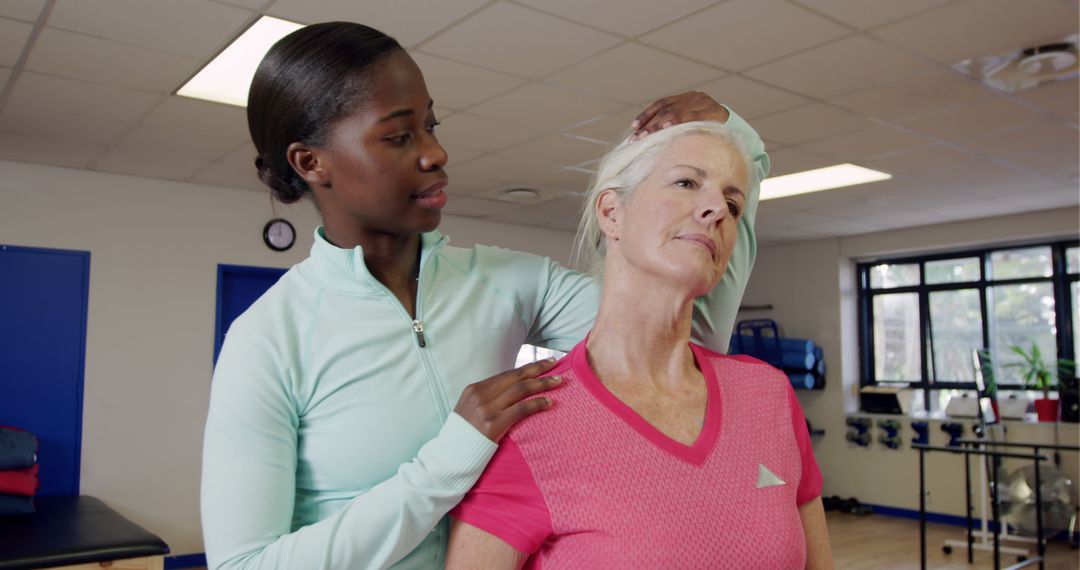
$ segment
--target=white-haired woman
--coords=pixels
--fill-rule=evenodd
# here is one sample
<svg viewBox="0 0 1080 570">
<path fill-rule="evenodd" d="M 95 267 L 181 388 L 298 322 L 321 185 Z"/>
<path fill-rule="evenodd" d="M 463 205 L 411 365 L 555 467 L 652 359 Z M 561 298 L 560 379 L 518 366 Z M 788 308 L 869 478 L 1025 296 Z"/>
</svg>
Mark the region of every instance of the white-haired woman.
<svg viewBox="0 0 1080 570">
<path fill-rule="evenodd" d="M 784 374 L 754 359 L 721 355 L 690 342 L 693 299 L 717 285 L 731 256 L 745 204 L 753 202 L 750 160 L 737 133 L 716 122 L 694 122 L 672 127 L 639 141 L 627 140 L 605 156 L 586 201 L 580 251 L 593 255 L 603 274 L 602 300 L 593 331 L 548 374 L 561 376 L 563 385 L 550 396 L 556 403 L 551 412 L 531 417 L 512 427 L 482 478 L 452 514 L 458 520 L 450 539 L 447 568 L 662 568 L 829 568 L 832 563 L 820 493 L 821 476 L 813 456 L 803 414 Z"/>
</svg>

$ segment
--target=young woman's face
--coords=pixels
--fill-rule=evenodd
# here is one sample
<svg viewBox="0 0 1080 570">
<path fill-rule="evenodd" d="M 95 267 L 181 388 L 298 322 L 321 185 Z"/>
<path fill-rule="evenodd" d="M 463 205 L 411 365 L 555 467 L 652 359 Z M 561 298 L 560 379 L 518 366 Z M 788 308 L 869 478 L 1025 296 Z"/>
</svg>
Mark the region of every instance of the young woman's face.
<svg viewBox="0 0 1080 570">
<path fill-rule="evenodd" d="M 696 295 L 703 294 L 715 286 L 723 275 L 735 245 L 738 221 L 741 217 L 748 190 L 748 168 L 735 148 L 716 137 L 704 134 L 689 134 L 674 140 L 656 159 L 651 172 L 629 197 L 620 201 L 616 213 L 618 248 L 625 269 L 659 276 L 690 287 Z"/>
<path fill-rule="evenodd" d="M 433 230 L 438 226 L 446 199 L 445 188 L 449 179 L 443 169 L 448 156 L 435 137 L 434 130 L 437 123 L 423 76 L 414 61 L 400 49 L 378 64 L 367 100 L 360 108 L 335 123 L 331 128 L 325 145 L 315 151 L 327 183 L 315 189 L 320 209 L 327 223 L 348 224 L 348 231 L 398 235 L 410 235 Z"/>
</svg>

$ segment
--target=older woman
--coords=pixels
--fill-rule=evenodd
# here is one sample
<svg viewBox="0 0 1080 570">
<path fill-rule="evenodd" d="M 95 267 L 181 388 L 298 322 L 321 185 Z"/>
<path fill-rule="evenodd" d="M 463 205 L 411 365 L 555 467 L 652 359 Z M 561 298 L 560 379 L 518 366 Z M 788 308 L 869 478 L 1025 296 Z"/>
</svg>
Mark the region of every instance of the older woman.
<svg viewBox="0 0 1080 570">
<path fill-rule="evenodd" d="M 604 568 L 828 568 L 832 562 L 820 494 L 821 476 L 812 453 L 803 414 L 784 374 L 758 360 L 721 355 L 690 342 L 693 299 L 713 288 L 722 277 L 735 245 L 738 223 L 755 187 L 745 146 L 738 133 L 714 122 L 694 122 L 672 127 L 641 140 L 623 142 L 604 159 L 587 199 L 581 244 L 604 268 L 601 306 L 592 332 L 548 374 L 562 377 L 561 387 L 549 396 L 555 404 L 551 412 L 527 418 L 510 430 L 479 482 L 452 514 L 458 520 L 451 537 L 447 568 Z"/>
</svg>

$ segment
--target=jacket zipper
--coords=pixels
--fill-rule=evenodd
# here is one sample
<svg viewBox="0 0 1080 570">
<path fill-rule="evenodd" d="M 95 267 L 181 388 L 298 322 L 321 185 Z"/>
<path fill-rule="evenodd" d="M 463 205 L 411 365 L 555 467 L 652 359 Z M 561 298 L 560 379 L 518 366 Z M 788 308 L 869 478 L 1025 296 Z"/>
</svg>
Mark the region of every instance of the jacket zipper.
<svg viewBox="0 0 1080 570">
<path fill-rule="evenodd" d="M 414 332 L 416 336 L 416 340 L 419 347 L 422 348 L 426 347 L 426 341 L 424 335 L 424 330 L 422 321 L 418 319 L 414 319 L 412 322 Z"/>
</svg>

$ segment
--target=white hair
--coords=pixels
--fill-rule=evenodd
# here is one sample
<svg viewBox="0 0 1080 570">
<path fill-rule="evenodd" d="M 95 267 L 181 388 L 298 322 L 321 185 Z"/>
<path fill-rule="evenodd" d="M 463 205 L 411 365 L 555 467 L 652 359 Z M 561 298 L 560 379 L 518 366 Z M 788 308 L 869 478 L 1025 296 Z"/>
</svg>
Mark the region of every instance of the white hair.
<svg viewBox="0 0 1080 570">
<path fill-rule="evenodd" d="M 602 158 L 597 171 L 585 195 L 583 209 L 574 256 L 576 262 L 597 278 L 602 277 L 606 250 L 606 238 L 600 228 L 596 210 L 596 203 L 603 190 L 614 190 L 621 199 L 628 198 L 653 170 L 657 157 L 676 139 L 693 134 L 705 134 L 716 138 L 733 146 L 744 161 L 748 172 L 753 173 L 751 167 L 753 160 L 749 151 L 749 145 L 742 133 L 729 128 L 723 123 L 712 121 L 693 121 L 665 128 L 635 141 L 625 138 Z"/>
</svg>

